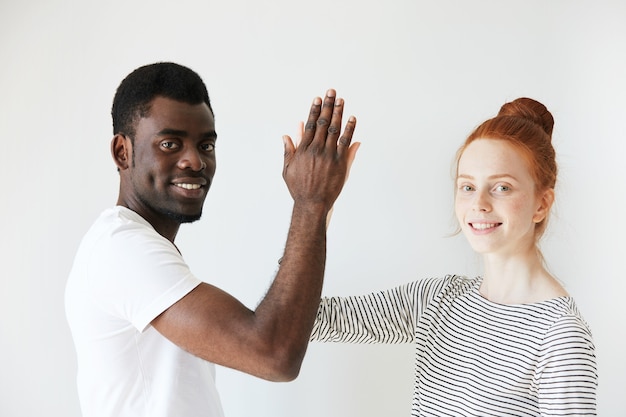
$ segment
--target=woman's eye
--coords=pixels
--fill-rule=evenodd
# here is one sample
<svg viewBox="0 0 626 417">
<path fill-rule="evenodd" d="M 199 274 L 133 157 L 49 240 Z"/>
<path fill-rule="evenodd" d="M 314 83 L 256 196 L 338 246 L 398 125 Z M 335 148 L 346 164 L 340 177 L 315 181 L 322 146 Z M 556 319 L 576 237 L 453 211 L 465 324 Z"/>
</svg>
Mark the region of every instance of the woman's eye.
<svg viewBox="0 0 626 417">
<path fill-rule="evenodd" d="M 497 191 L 501 192 L 505 192 L 510 191 L 510 187 L 506 185 L 500 185 L 496 187 Z"/>
<path fill-rule="evenodd" d="M 470 185 L 461 185 L 460 187 L 461 191 L 468 192 L 473 191 L 473 187 Z"/>
</svg>

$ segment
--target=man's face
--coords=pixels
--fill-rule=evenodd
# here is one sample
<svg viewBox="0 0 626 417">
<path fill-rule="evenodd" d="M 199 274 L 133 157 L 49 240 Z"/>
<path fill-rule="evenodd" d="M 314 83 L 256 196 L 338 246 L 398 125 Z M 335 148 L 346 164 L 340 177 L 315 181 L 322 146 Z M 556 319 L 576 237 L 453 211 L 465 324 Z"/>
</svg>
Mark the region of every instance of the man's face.
<svg viewBox="0 0 626 417">
<path fill-rule="evenodd" d="M 192 105 L 163 97 L 157 97 L 152 101 L 149 116 L 140 119 L 137 123 L 132 148 L 132 154 L 129 168 L 122 172 L 128 206 L 153 223 L 161 221 L 173 220 L 178 223 L 191 222 L 200 219 L 204 202 L 211 184 L 216 169 L 215 150 L 216 135 L 213 114 L 205 103 Z"/>
</svg>

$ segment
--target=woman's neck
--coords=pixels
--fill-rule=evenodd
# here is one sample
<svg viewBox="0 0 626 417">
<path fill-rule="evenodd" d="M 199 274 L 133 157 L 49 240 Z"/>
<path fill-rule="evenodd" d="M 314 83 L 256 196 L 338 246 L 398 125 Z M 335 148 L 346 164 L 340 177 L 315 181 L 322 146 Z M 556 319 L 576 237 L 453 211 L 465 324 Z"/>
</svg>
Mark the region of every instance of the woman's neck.
<svg viewBox="0 0 626 417">
<path fill-rule="evenodd" d="M 480 290 L 481 295 L 490 301 L 503 304 L 524 304 L 537 302 L 568 295 L 562 286 L 547 270 L 538 251 L 534 250 L 528 253 L 514 256 L 501 257 L 491 254 L 484 255 L 484 275 Z"/>
</svg>

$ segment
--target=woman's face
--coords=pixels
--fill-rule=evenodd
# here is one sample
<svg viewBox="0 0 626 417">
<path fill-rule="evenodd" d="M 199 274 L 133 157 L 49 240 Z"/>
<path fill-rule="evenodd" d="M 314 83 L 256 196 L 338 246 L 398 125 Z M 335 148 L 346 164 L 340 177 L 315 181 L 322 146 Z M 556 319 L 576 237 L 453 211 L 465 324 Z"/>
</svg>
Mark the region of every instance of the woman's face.
<svg viewBox="0 0 626 417">
<path fill-rule="evenodd" d="M 460 158 L 457 169 L 455 200 L 455 213 L 464 234 L 475 251 L 482 254 L 500 254 L 506 256 L 511 256 L 526 252 L 535 248 L 535 225 L 545 218 L 552 201 L 551 189 L 547 198 L 537 195 L 535 184 L 527 165 L 517 149 L 504 140 L 482 138 L 473 141 L 466 148 Z"/>
</svg>

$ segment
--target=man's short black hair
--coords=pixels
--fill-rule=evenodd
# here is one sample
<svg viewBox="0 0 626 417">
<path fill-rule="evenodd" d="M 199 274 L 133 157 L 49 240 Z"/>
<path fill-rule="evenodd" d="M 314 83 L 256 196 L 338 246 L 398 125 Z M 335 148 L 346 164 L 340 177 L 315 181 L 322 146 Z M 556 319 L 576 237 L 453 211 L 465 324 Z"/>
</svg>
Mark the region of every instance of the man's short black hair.
<svg viewBox="0 0 626 417">
<path fill-rule="evenodd" d="M 158 96 L 164 97 L 190 104 L 206 103 L 213 113 L 206 86 L 198 74 L 192 70 L 179 64 L 168 62 L 160 62 L 139 67 L 132 72 L 122 81 L 117 90 L 114 98 L 111 112 L 113 123 L 113 133 L 127 135 L 133 140 L 136 122 L 149 114 L 151 101 Z"/>
</svg>

